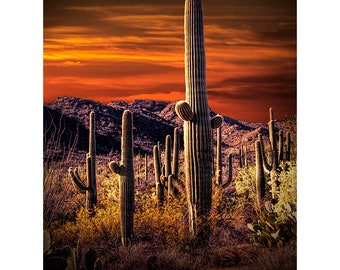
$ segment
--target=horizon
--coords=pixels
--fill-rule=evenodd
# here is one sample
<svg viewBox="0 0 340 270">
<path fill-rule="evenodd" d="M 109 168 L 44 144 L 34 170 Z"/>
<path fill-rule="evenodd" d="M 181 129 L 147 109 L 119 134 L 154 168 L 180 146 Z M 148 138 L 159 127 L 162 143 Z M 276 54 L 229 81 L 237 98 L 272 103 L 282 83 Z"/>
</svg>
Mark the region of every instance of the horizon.
<svg viewBox="0 0 340 270">
<path fill-rule="evenodd" d="M 43 97 L 44 103 L 50 102 L 58 96 L 72 96 L 89 99 L 103 103 L 114 100 L 123 100 L 129 102 L 136 99 L 147 99 L 171 102 L 185 99 L 184 56 L 184 31 L 183 27 L 184 9 L 183 1 L 175 0 L 168 4 L 147 0 L 142 1 L 126 0 L 109 4 L 103 0 L 93 3 L 76 0 L 71 3 L 63 1 L 44 0 L 44 90 Z M 206 69 L 208 100 L 213 111 L 232 118 L 252 122 L 263 122 L 268 120 L 268 108 L 273 106 L 276 118 L 281 119 L 287 116 L 296 115 L 296 1 L 278 1 L 271 3 L 246 1 L 242 3 L 232 0 L 228 0 L 221 4 L 216 0 L 204 1 Z"/>
<path fill-rule="evenodd" d="M 137 101 L 149 101 L 160 102 L 171 103 L 175 103 L 176 101 L 157 100 L 151 99 L 135 99 L 128 101 L 120 99 L 115 99 L 105 102 L 98 101 L 93 99 L 77 97 L 73 96 L 61 96 L 57 97 L 53 100 L 48 102 L 44 102 L 43 104 L 44 106 L 49 104 L 52 103 L 58 99 L 66 98 L 73 99 L 73 98 L 85 100 L 99 103 L 103 105 L 107 105 L 112 102 L 123 102 L 129 104 L 133 103 Z M 268 115 L 266 120 L 264 121 L 248 121 L 244 119 L 240 119 L 231 117 L 227 115 L 222 114 L 222 116 L 230 118 L 237 121 L 252 123 L 267 123 L 269 118 L 269 109 L 268 107 L 267 113 Z M 273 108 L 274 112 L 274 116 L 275 120 L 282 121 L 284 121 L 287 117 L 287 119 L 291 119 L 292 117 L 296 118 L 296 114 L 288 115 L 287 114 L 284 118 L 280 118 L 276 117 L 275 108 Z M 217 115 L 217 112 L 215 111 L 209 106 L 212 112 L 216 113 Z"/>
</svg>

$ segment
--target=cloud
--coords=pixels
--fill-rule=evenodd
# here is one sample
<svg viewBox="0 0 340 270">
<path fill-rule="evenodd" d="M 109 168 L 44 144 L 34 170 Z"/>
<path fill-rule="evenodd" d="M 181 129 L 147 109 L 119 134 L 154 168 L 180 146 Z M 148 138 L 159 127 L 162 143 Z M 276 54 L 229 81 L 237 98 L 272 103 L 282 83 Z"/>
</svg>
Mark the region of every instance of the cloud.
<svg viewBox="0 0 340 270">
<path fill-rule="evenodd" d="M 128 99 L 134 97 L 162 97 L 166 100 L 184 93 L 184 43 L 183 22 L 184 0 L 174 0 L 170 2 L 147 0 L 104 1 L 74 0 L 44 0 L 44 90 L 45 100 L 67 93 L 78 96 L 104 100 L 109 97 L 119 96 Z M 296 1 L 264 1 L 209 0 L 204 2 L 205 26 L 205 41 L 207 73 L 207 85 L 212 103 L 222 108 L 221 102 L 236 102 L 232 107 L 236 110 L 237 104 L 249 107 L 252 100 L 267 105 L 269 100 L 274 103 L 293 102 L 296 94 Z"/>
</svg>

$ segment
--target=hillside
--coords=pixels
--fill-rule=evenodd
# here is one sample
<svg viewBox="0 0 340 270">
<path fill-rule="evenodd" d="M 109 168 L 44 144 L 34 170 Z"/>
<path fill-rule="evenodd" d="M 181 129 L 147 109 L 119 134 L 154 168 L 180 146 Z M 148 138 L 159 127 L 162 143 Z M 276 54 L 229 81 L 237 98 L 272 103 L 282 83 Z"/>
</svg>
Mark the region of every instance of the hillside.
<svg viewBox="0 0 340 270">
<path fill-rule="evenodd" d="M 120 151 L 121 121 L 121 117 L 124 110 L 128 109 L 133 112 L 134 130 L 134 152 L 138 152 L 151 154 L 152 148 L 159 140 L 163 145 L 166 135 L 172 135 L 174 127 L 178 127 L 181 134 L 183 127 L 182 120 L 178 118 L 175 112 L 175 103 L 149 100 L 136 100 L 130 103 L 122 101 L 113 101 L 107 104 L 103 104 L 98 102 L 72 97 L 60 97 L 50 103 L 44 105 L 44 133 L 45 147 L 48 140 L 53 136 L 58 137 L 57 133 L 62 131 L 59 137 L 61 144 L 67 147 L 74 141 L 77 140 L 76 150 L 87 151 L 88 143 L 88 132 L 89 112 L 93 110 L 96 114 L 96 130 L 98 154 L 107 154 L 110 152 Z M 222 127 L 223 147 L 229 151 L 237 151 L 242 144 L 248 146 L 251 151 L 259 133 L 265 135 L 268 133 L 267 124 L 241 122 L 228 117 L 224 115 L 224 122 Z M 216 114 L 211 111 L 211 115 Z"/>
</svg>

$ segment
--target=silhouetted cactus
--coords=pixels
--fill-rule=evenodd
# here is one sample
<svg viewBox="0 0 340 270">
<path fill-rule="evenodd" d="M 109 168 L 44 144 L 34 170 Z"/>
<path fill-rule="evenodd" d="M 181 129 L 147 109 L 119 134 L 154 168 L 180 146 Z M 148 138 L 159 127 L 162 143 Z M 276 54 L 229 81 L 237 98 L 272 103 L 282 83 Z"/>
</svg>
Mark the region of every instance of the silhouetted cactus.
<svg viewBox="0 0 340 270">
<path fill-rule="evenodd" d="M 145 179 L 145 183 L 147 183 L 148 175 L 148 161 L 147 156 L 145 153 L 144 162 L 144 169 Z"/>
<path fill-rule="evenodd" d="M 134 179 L 133 156 L 133 135 L 132 131 L 133 127 L 133 123 L 132 112 L 128 110 L 125 110 L 122 117 L 122 129 L 121 152 L 121 161 L 120 165 L 115 162 L 110 162 L 109 166 L 112 172 L 119 174 L 119 186 L 120 206 L 121 236 L 122 244 L 125 246 L 131 242 L 131 238 L 133 233 L 133 225 L 134 203 Z"/>
<path fill-rule="evenodd" d="M 265 176 L 264 172 L 262 156 L 261 143 L 258 139 L 255 143 L 256 166 L 256 187 L 257 201 L 259 208 L 262 204 L 262 201 L 265 195 Z"/>
<path fill-rule="evenodd" d="M 78 169 L 70 167 L 68 170 L 74 186 L 77 190 L 83 194 L 86 193 L 86 207 L 89 212 L 92 213 L 97 202 L 96 176 L 96 147 L 95 124 L 95 114 L 93 111 L 90 113 L 89 136 L 89 151 L 86 155 L 86 163 L 87 179 L 86 184 L 81 179 L 78 173 Z"/>
<path fill-rule="evenodd" d="M 172 170 L 172 174 L 176 180 L 178 179 L 178 175 L 179 171 L 178 167 L 179 161 L 179 136 L 178 129 L 177 126 L 174 130 L 174 134 L 173 149 L 173 153 Z"/>
<path fill-rule="evenodd" d="M 289 130 L 286 134 L 286 161 L 290 161 L 291 159 L 291 136 Z"/>
<path fill-rule="evenodd" d="M 222 173 L 222 134 L 221 130 L 222 130 L 221 126 L 217 128 L 216 137 L 217 137 L 216 142 L 217 140 L 216 147 L 216 170 L 215 175 L 216 179 L 216 183 L 218 186 L 222 186 L 224 188 L 228 186 L 231 183 L 232 179 L 232 156 L 231 152 L 228 156 L 228 165 L 229 169 L 228 178 L 226 183 L 222 185 L 222 178 L 223 180 Z"/>
<path fill-rule="evenodd" d="M 189 206 L 189 216 L 190 230 L 193 236 L 202 239 L 209 237 L 209 227 L 205 221 L 210 213 L 212 198 L 212 166 L 213 162 L 212 125 L 216 128 L 218 123 L 223 123 L 218 119 L 222 116 L 217 116 L 213 121 L 209 120 L 210 111 L 208 105 L 206 85 L 206 71 L 204 41 L 204 29 L 202 2 L 201 0 L 185 0 L 184 26 L 185 34 L 185 71 L 186 93 L 186 101 L 178 101 L 175 108 L 177 115 L 184 120 L 184 139 L 186 182 L 187 197 Z"/>
<path fill-rule="evenodd" d="M 232 153 L 229 153 L 228 156 L 228 177 L 227 182 L 222 185 L 222 188 L 225 188 L 229 186 L 232 181 L 232 169 L 233 161 L 233 157 Z"/>
<path fill-rule="evenodd" d="M 155 145 L 153 149 L 154 165 L 155 174 L 156 190 L 157 203 L 158 207 L 162 206 L 164 202 L 164 187 L 162 182 L 161 181 L 161 167 L 159 155 L 158 145 Z"/>
<path fill-rule="evenodd" d="M 282 162 L 284 158 L 284 143 L 283 132 L 281 129 L 279 132 L 279 143 L 278 156 L 279 162 Z"/>
</svg>

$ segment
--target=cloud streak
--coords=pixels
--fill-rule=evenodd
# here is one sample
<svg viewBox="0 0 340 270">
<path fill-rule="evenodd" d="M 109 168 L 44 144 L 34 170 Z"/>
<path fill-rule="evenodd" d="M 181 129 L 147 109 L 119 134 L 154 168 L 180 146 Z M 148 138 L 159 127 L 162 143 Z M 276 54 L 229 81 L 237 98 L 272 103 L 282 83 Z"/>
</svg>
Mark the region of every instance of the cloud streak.
<svg viewBox="0 0 340 270">
<path fill-rule="evenodd" d="M 113 4 L 103 0 L 95 1 L 60 1 L 44 0 L 44 101 L 48 102 L 61 95 L 74 95 L 104 102 L 118 98 L 129 100 L 136 97 L 173 101 L 184 98 L 184 45 L 183 22 L 183 1 L 176 0 L 168 4 L 151 1 L 117 1 Z M 251 100 L 260 105 L 257 112 L 253 112 L 252 117 L 242 118 L 251 121 L 267 121 L 259 110 L 264 110 L 267 116 L 267 106 L 277 107 L 277 116 L 296 114 L 296 1 L 276 1 L 270 5 L 265 1 L 223 1 L 204 1 L 205 25 L 205 41 L 207 64 L 207 84 L 210 106 L 226 115 L 236 118 L 245 117 L 243 113 Z M 232 102 L 233 111 L 225 109 L 220 103 Z"/>
</svg>

